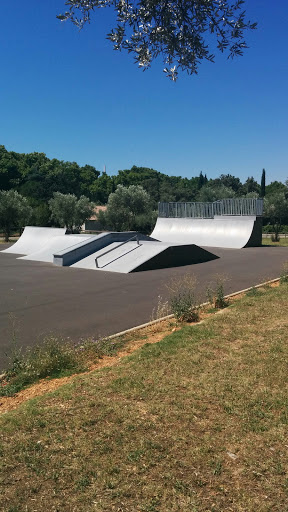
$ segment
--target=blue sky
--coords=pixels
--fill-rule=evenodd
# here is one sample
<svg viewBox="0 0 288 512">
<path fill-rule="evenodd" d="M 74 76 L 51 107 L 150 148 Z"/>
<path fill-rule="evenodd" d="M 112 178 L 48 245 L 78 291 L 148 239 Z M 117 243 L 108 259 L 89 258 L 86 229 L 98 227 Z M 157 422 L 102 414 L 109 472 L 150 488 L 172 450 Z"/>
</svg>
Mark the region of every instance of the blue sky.
<svg viewBox="0 0 288 512">
<path fill-rule="evenodd" d="M 2 0 L 0 8 L 0 46 L 1 68 L 0 93 L 0 143 L 17 152 L 45 152 L 48 157 L 77 162 L 81 165 L 90 164 L 102 171 L 105 164 L 109 175 L 136 165 L 150 167 L 170 175 L 195 176 L 202 170 L 210 179 L 229 172 L 243 180 L 252 175 L 259 181 L 262 169 L 266 168 L 267 182 L 288 180 L 288 61 L 287 57 L 288 37 L 288 0 L 247 0 L 246 8 L 250 21 L 258 21 L 258 29 L 247 36 L 249 48 L 242 57 L 229 61 L 219 53 L 215 64 L 203 63 L 199 68 L 198 76 L 180 75 L 176 83 L 170 82 L 162 71 L 162 61 L 154 63 L 146 73 L 136 67 L 132 57 L 123 52 L 115 52 L 105 36 L 113 26 L 111 9 L 103 9 L 97 13 L 95 22 L 80 32 L 70 23 L 61 23 L 55 16 L 64 11 L 64 0 Z"/>
</svg>

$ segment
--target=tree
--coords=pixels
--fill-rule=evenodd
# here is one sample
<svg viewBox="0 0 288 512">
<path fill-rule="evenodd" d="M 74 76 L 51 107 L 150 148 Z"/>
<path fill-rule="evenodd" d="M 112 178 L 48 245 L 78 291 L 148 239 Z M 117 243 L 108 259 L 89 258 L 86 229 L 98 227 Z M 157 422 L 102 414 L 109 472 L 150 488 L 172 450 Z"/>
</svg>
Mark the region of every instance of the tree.
<svg viewBox="0 0 288 512">
<path fill-rule="evenodd" d="M 228 51 L 228 58 L 232 58 L 243 54 L 243 50 L 247 47 L 244 37 L 244 32 L 256 28 L 256 24 L 246 20 L 245 13 L 242 9 L 245 0 L 195 0 L 188 0 L 184 2 L 180 0 L 127 0 L 123 1 L 111 0 L 66 0 L 65 4 L 69 7 L 68 11 L 57 16 L 61 21 L 70 20 L 80 29 L 91 20 L 91 12 L 98 8 L 109 7 L 114 7 L 117 26 L 106 36 L 114 45 L 115 50 L 125 50 L 133 54 L 135 62 L 144 70 L 150 67 L 153 60 L 161 55 L 165 66 L 164 71 L 169 78 L 175 81 L 178 75 L 178 71 L 185 71 L 189 74 L 197 73 L 199 63 L 204 59 L 213 62 L 215 57 L 209 46 L 214 40 L 214 47 L 221 52 Z"/>
<path fill-rule="evenodd" d="M 223 185 L 232 189 L 237 194 L 239 194 L 241 190 L 242 185 L 240 179 L 229 174 L 221 174 L 220 177 L 213 180 L 212 181 L 211 179 L 209 184 L 215 186 L 219 186 Z"/>
<path fill-rule="evenodd" d="M 144 215 L 149 216 L 152 214 L 151 201 L 149 194 L 140 186 L 136 185 L 132 185 L 128 187 L 124 187 L 123 185 L 118 185 L 117 190 L 109 195 L 106 212 L 102 212 L 99 217 L 100 221 L 105 224 L 106 227 L 117 231 L 122 231 L 136 229 L 140 229 L 140 224 L 139 219 L 140 217 L 144 223 Z M 145 221 L 147 224 L 147 217 Z"/>
<path fill-rule="evenodd" d="M 197 200 L 203 202 L 213 202 L 222 199 L 229 198 L 233 198 L 235 197 L 235 193 L 233 189 L 229 187 L 225 187 L 224 185 L 216 186 L 212 186 L 208 184 L 204 186 L 203 186 L 199 192 Z"/>
<path fill-rule="evenodd" d="M 285 196 L 285 192 L 279 192 L 272 195 L 270 195 L 264 199 L 264 213 L 265 217 L 268 217 L 271 224 L 273 226 L 274 238 L 275 241 L 279 241 L 279 232 L 281 231 L 281 227 L 283 220 L 288 218 L 288 201 Z"/>
<path fill-rule="evenodd" d="M 246 195 L 246 194 L 251 192 L 255 192 L 258 194 L 260 194 L 260 187 L 259 185 L 253 177 L 248 177 L 242 188 L 242 189 L 241 193 Z"/>
<path fill-rule="evenodd" d="M 265 196 L 266 180 L 266 173 L 265 169 L 262 170 L 261 183 L 261 190 L 260 195 L 263 199 Z"/>
<path fill-rule="evenodd" d="M 265 189 L 266 195 L 266 197 L 270 195 L 273 195 L 278 192 L 284 192 L 286 195 L 288 192 L 288 182 L 286 182 L 287 186 L 287 187 L 281 182 L 277 181 L 273 181 L 268 185 L 266 187 L 266 191 Z"/>
<path fill-rule="evenodd" d="M 205 177 L 203 175 L 202 170 L 199 175 L 198 186 L 199 191 L 205 184 Z"/>
<path fill-rule="evenodd" d="M 0 190 L 0 226 L 3 230 L 6 242 L 8 243 L 11 232 L 13 228 L 21 228 L 27 224 L 32 214 L 32 209 L 29 205 L 27 199 L 20 195 L 17 191 L 13 190 L 6 191 Z"/>
<path fill-rule="evenodd" d="M 88 219 L 90 218 L 94 211 L 94 204 L 90 202 L 88 198 L 84 196 L 81 196 L 78 201 L 76 196 L 72 194 L 63 194 L 59 192 L 55 192 L 52 199 L 49 200 L 49 207 L 51 211 L 51 215 L 54 220 L 61 225 L 66 227 L 69 232 L 80 229 L 82 224 Z"/>
</svg>

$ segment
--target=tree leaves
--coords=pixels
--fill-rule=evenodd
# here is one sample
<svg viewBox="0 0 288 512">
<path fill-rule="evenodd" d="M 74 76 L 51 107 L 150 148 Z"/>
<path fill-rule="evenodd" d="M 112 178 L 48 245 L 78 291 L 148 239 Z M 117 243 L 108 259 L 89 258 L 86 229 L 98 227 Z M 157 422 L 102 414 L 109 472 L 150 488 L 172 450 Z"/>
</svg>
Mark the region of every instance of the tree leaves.
<svg viewBox="0 0 288 512">
<path fill-rule="evenodd" d="M 245 19 L 246 13 L 241 9 L 245 1 L 239 0 L 233 4 L 228 0 L 188 0 L 184 2 L 180 0 L 140 0 L 133 2 L 129 0 L 66 0 L 65 5 L 70 9 L 57 17 L 62 21 L 69 20 L 80 29 L 87 23 L 91 22 L 90 13 L 98 8 L 109 7 L 114 8 L 116 25 L 106 37 L 113 43 L 115 50 L 125 50 L 133 54 L 135 62 L 144 70 L 149 68 L 151 64 L 157 57 L 161 56 L 165 66 L 163 70 L 172 81 L 176 81 L 180 70 L 185 71 L 190 75 L 198 72 L 198 66 L 203 59 L 214 63 L 214 55 L 209 46 L 213 46 L 221 52 L 228 51 L 228 58 L 242 55 L 247 45 L 244 39 L 244 31 L 256 29 L 256 24 Z M 211 34 L 214 38 L 214 44 L 212 39 Z"/>
</svg>

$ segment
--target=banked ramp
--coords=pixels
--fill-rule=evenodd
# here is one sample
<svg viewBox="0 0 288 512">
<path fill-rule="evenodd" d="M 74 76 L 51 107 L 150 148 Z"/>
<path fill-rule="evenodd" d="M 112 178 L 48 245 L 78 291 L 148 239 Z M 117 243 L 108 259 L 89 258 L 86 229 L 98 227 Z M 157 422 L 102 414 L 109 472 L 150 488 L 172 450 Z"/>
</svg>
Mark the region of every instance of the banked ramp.
<svg viewBox="0 0 288 512">
<path fill-rule="evenodd" d="M 34 253 L 41 250 L 45 244 L 51 240 L 61 236 L 65 235 L 66 228 L 58 228 L 42 227 L 26 226 L 19 240 L 10 247 L 1 252 L 9 253 L 13 254 L 26 255 Z"/>
<path fill-rule="evenodd" d="M 59 236 L 51 237 L 40 249 L 25 256 L 20 257 L 19 259 L 29 260 L 36 261 L 49 262 L 53 263 L 54 259 L 54 254 L 60 251 L 68 250 L 73 250 L 74 246 L 85 243 L 85 241 L 90 240 L 92 237 L 88 235 L 74 234 L 64 235 Z"/>
<path fill-rule="evenodd" d="M 114 242 L 72 265 L 73 268 L 78 268 L 103 271 L 127 273 L 188 265 L 210 261 L 217 258 L 217 256 L 206 250 L 195 245 L 176 245 L 154 241 L 142 240 L 138 245 L 136 241 L 130 241 L 124 244 L 118 242 Z"/>
<path fill-rule="evenodd" d="M 210 247 L 233 248 L 237 249 L 252 246 L 260 246 L 262 242 L 262 219 L 255 216 L 216 216 L 212 219 L 192 218 L 158 218 L 154 229 L 151 236 L 156 239 L 166 243 L 187 244 L 195 244 L 204 247 Z"/>
</svg>

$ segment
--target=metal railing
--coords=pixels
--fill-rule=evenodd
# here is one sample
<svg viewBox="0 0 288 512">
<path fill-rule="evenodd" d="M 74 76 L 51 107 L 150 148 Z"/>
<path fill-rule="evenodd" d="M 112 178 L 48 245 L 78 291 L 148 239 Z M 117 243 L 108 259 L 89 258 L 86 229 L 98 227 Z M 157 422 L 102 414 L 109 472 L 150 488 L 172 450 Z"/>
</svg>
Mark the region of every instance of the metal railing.
<svg viewBox="0 0 288 512">
<path fill-rule="evenodd" d="M 209 219 L 214 218 L 215 215 L 220 216 L 263 216 L 263 199 L 255 198 L 234 198 L 232 199 L 225 199 L 213 202 L 172 202 L 166 203 L 160 202 L 158 205 L 158 217 L 179 218 L 205 218 Z"/>
<path fill-rule="evenodd" d="M 95 258 L 95 262 L 96 268 L 100 268 L 98 264 L 98 259 L 107 254 L 119 248 L 129 242 L 135 239 L 136 239 L 137 245 L 140 246 L 139 238 L 138 234 L 137 234 L 130 238 L 131 239 L 126 240 L 115 247 L 112 248 L 103 253 Z M 128 253 L 125 253 L 120 256 L 119 257 L 119 258 L 123 256 Z M 108 264 L 107 262 L 105 266 Z"/>
</svg>

